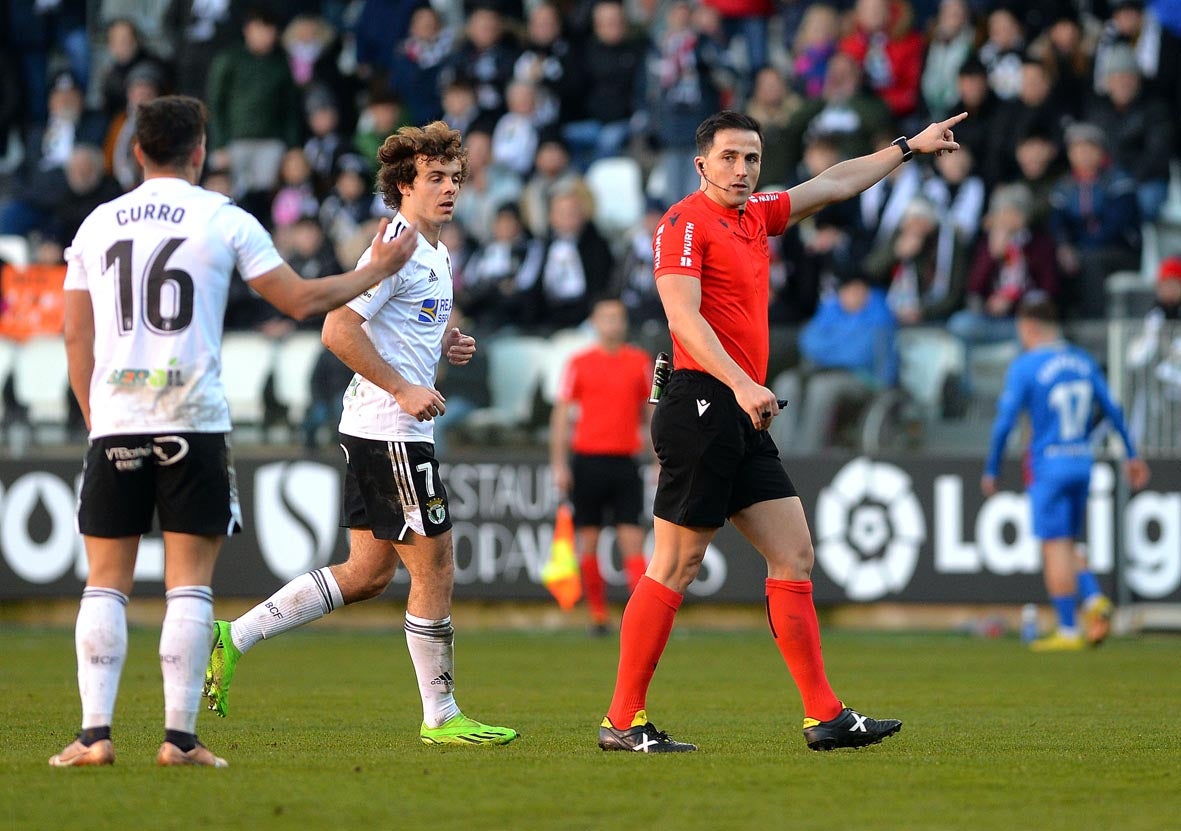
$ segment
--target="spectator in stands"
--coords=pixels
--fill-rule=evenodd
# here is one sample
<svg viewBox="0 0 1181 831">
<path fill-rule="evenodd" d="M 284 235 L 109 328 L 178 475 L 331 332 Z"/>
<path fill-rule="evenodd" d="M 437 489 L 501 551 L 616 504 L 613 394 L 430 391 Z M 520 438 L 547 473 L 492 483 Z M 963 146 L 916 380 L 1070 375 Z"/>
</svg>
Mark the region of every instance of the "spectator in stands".
<svg viewBox="0 0 1181 831">
<path fill-rule="evenodd" d="M 1070 171 L 1053 191 L 1050 225 L 1057 247 L 1057 261 L 1066 280 L 1065 300 L 1084 318 L 1103 318 L 1106 304 L 1104 284 L 1108 275 L 1115 271 L 1139 268 L 1140 227 L 1135 183 L 1130 176 L 1112 163 L 1108 151 L 1107 138 L 1099 128 L 1089 123 L 1076 123 L 1066 131 L 1066 140 Z"/>
<path fill-rule="evenodd" d="M 487 6 L 478 6 L 470 11 L 467 18 L 464 39 L 446 60 L 441 74 L 444 85 L 458 79 L 467 80 L 475 90 L 477 106 L 483 116 L 494 119 L 501 115 L 505 108 L 503 95 L 521 49 L 514 35 L 507 31 L 500 12 Z"/>
<path fill-rule="evenodd" d="M 372 221 L 388 215 L 383 204 L 374 192 L 372 172 L 366 160 L 355 154 L 344 154 L 338 158 L 336 168 L 337 173 L 333 189 L 321 204 L 319 214 L 321 224 L 334 244 L 353 238 L 363 231 L 368 235 L 368 224 Z"/>
<path fill-rule="evenodd" d="M 101 146 L 105 132 L 105 121 L 99 113 L 85 110 L 82 91 L 78 81 L 70 72 L 60 72 L 52 79 L 48 105 L 48 118 L 45 123 L 34 127 L 27 132 L 24 140 L 25 158 L 13 177 L 12 198 L 0 201 L 0 234 L 24 235 L 35 230 L 47 231 L 54 208 L 65 198 L 67 191 L 64 168 L 75 147 L 81 144 Z"/>
<path fill-rule="evenodd" d="M 959 144 L 970 149 L 976 161 L 977 169 L 987 185 L 992 186 L 998 179 L 999 160 L 997 151 L 998 139 L 998 117 L 1000 103 L 988 83 L 987 70 L 979 60 L 972 56 L 961 66 L 957 78 L 959 100 L 952 108 L 952 112 L 968 112 L 969 117 L 957 126 L 956 139 Z"/>
<path fill-rule="evenodd" d="M 276 17 L 262 6 L 247 13 L 243 27 L 243 42 L 218 54 L 210 69 L 207 96 L 211 117 L 208 131 L 214 166 L 229 166 L 239 193 L 268 192 L 274 188 L 283 154 L 287 148 L 299 144 L 301 125 L 299 96 L 286 59 L 278 44 L 278 30 Z"/>
<path fill-rule="evenodd" d="M 592 216 L 594 205 L 593 196 L 580 173 L 571 165 L 569 154 L 563 141 L 554 135 L 541 141 L 535 158 L 533 174 L 528 179 L 520 196 L 520 202 L 524 224 L 535 238 L 543 239 L 548 231 L 549 208 L 554 194 L 561 192 L 577 192 L 582 200 L 585 212 Z"/>
<path fill-rule="evenodd" d="M 292 148 L 285 153 L 280 169 L 279 186 L 271 205 L 271 223 L 275 232 L 292 227 L 301 219 L 309 215 L 315 216 L 319 212 L 320 204 L 316 196 L 312 169 L 304 152 L 299 148 Z M 340 269 L 326 273 L 337 273 Z"/>
<path fill-rule="evenodd" d="M 968 358 L 961 389 L 965 394 L 971 391 L 970 367 L 972 346 L 1013 340 L 1016 336 L 1015 311 L 1020 300 L 1030 291 L 1039 290 L 1052 298 L 1059 294 L 1059 280 L 1054 251 L 1054 240 L 1043 230 L 1031 226 L 1029 220 L 1032 198 L 1028 188 L 1019 184 L 998 187 L 993 193 L 981 237 L 977 244 L 968 279 L 966 308 L 952 315 L 946 328 L 964 343 Z"/>
<path fill-rule="evenodd" d="M 1172 321 L 1181 321 L 1181 257 L 1165 257 L 1161 262 L 1158 271 L 1158 278 L 1155 289 L 1156 297 L 1153 308 L 1149 313 L 1150 318 Z"/>
<path fill-rule="evenodd" d="M 1050 215 L 1052 194 L 1064 172 L 1060 160 L 1061 154 L 1059 145 L 1051 135 L 1035 130 L 1024 136 L 1016 146 L 1016 158 L 1019 174 L 1011 181 L 1020 182 L 1029 188 L 1032 195 L 1032 204 L 1029 215 L 1030 227 L 1046 228 Z"/>
<path fill-rule="evenodd" d="M 313 189 L 317 199 L 326 196 L 332 186 L 337 158 L 349 148 L 350 144 L 341 130 L 341 117 L 337 102 L 326 89 L 313 89 L 305 97 L 306 130 L 308 137 L 303 146 L 303 155 L 311 169 Z"/>
<path fill-rule="evenodd" d="M 444 23 L 439 13 L 430 6 L 423 6 L 415 10 L 410 20 L 409 34 L 396 48 L 389 80 L 390 89 L 405 102 L 412 124 L 429 123 L 442 115 L 440 80 L 443 67 L 453 48 L 454 31 Z"/>
<path fill-rule="evenodd" d="M 837 290 L 822 300 L 815 316 L 800 332 L 799 344 L 806 365 L 776 380 L 776 392 L 790 402 L 774 423 L 775 439 L 782 452 L 798 454 L 814 453 L 829 445 L 839 406 L 850 402 L 863 403 L 876 391 L 892 386 L 897 382 L 898 360 L 895 340 L 897 325 L 883 289 L 870 287 L 860 274 L 844 274 Z"/>
<path fill-rule="evenodd" d="M 854 31 L 840 42 L 839 49 L 854 58 L 863 68 L 870 87 L 885 101 L 894 117 L 900 119 L 912 115 L 918 108 L 924 44 L 922 36 L 913 29 L 913 18 L 909 5 L 901 0 L 857 0 L 854 12 Z"/>
<path fill-rule="evenodd" d="M 768 20 L 775 10 L 771 0 L 703 0 L 703 4 L 716 10 L 720 16 L 727 42 L 738 37 L 743 41 L 746 60 L 744 77 L 751 77 L 768 63 Z"/>
<path fill-rule="evenodd" d="M 339 68 L 342 45 L 336 29 L 324 19 L 316 14 L 302 13 L 292 18 L 283 31 L 281 40 L 292 78 L 300 92 L 306 110 L 309 97 L 314 95 L 329 96 L 337 105 L 340 116 L 346 123 L 352 123 L 356 116 L 354 101 L 360 84 L 354 74 L 345 75 Z"/>
<path fill-rule="evenodd" d="M 158 95 L 171 89 L 170 78 L 171 70 L 162 60 L 150 52 L 141 42 L 140 34 L 135 24 L 130 19 L 120 18 L 107 23 L 106 39 L 108 59 L 98 73 L 98 84 L 102 101 L 101 108 L 105 118 L 112 119 L 125 113 L 128 101 L 127 94 L 129 74 L 136 69 L 144 66 L 153 72 L 158 84 Z"/>
<path fill-rule="evenodd" d="M 942 218 L 935 204 L 922 195 L 911 200 L 893 237 L 877 246 L 864 260 L 865 274 L 873 284 L 885 286 L 887 302 L 899 324 L 904 326 L 944 322 L 963 302 L 969 255 L 967 240 L 957 232 L 953 222 L 946 217 Z"/>
<path fill-rule="evenodd" d="M 386 77 L 392 68 L 394 53 L 392 46 L 398 44 L 408 35 L 413 13 L 418 9 L 428 5 L 427 0 L 363 0 L 350 29 L 355 41 L 357 73 L 362 80 L 379 79 Z"/>
<path fill-rule="evenodd" d="M 115 180 L 106 173 L 101 149 L 93 145 L 75 144 L 64 170 L 67 189 L 62 198 L 55 206 L 52 224 L 52 238 L 65 246 L 73 239 L 78 228 L 94 208 L 121 195 L 123 191 Z"/>
<path fill-rule="evenodd" d="M 986 189 L 982 180 L 975 172 L 975 161 L 970 149 L 962 146 L 959 152 L 934 157 L 934 174 L 924 182 L 922 191 L 939 212 L 952 226 L 958 237 L 969 245 L 976 239 L 985 205 Z"/>
<path fill-rule="evenodd" d="M 454 216 L 455 220 L 461 223 L 468 234 L 480 245 L 492 241 L 495 213 L 502 204 L 519 201 L 522 190 L 521 177 L 512 170 L 492 162 L 490 134 L 481 130 L 474 130 L 463 136 L 469 162 L 468 176 L 463 186 L 463 199 L 457 201 Z"/>
<path fill-rule="evenodd" d="M 930 40 L 924 60 L 921 81 L 922 98 L 927 112 L 937 121 L 955 112 L 953 108 L 960 96 L 956 80 L 960 68 L 971 55 L 975 47 L 976 33 L 971 10 L 967 0 L 941 0 L 936 18 L 931 30 Z"/>
<path fill-rule="evenodd" d="M 846 53 L 838 52 L 830 58 L 821 97 L 806 100 L 791 119 L 785 140 L 789 169 L 794 169 L 801 158 L 803 145 L 808 134 L 824 134 L 836 138 L 840 143 L 842 157 L 852 158 L 871 152 L 873 141 L 878 135 L 892 131 L 893 120 L 889 109 L 881 99 L 863 86 L 863 75 L 860 65 Z"/>
<path fill-rule="evenodd" d="M 1045 63 L 1049 77 L 1055 78 L 1054 96 L 1073 118 L 1080 118 L 1091 95 L 1093 70 L 1091 55 L 1087 47 L 1081 22 L 1074 12 L 1063 9 L 1043 34 L 1031 47 L 1031 51 Z"/>
<path fill-rule="evenodd" d="M 18 65 L 21 87 L 25 93 L 27 124 L 41 124 L 47 117 L 46 101 L 51 96 L 56 79 L 50 75 L 50 54 L 59 49 L 67 61 L 67 70 L 81 89 L 87 89 L 90 72 L 90 49 L 86 31 L 86 4 L 78 0 L 10 0 L 4 7 L 4 42 L 7 50 L 11 50 Z"/>
<path fill-rule="evenodd" d="M 663 19 L 663 30 L 650 49 L 645 71 L 638 80 L 641 87 L 649 137 L 659 152 L 654 174 L 664 186 L 655 196 L 670 204 L 700 187 L 700 179 L 693 161 L 697 151 L 694 137 L 697 124 L 720 107 L 720 92 L 717 79 L 725 67 L 720 43 L 694 27 L 690 3 L 677 0 L 666 7 Z"/>
<path fill-rule="evenodd" d="M 1087 120 L 1102 130 L 1110 147 L 1113 162 L 1134 178 L 1141 221 L 1152 222 L 1156 220 L 1167 197 L 1169 178 L 1169 157 L 1176 128 L 1163 101 L 1144 93 L 1139 67 L 1130 48 L 1111 49 L 1105 62 L 1107 95 L 1096 100 L 1088 110 Z"/>
<path fill-rule="evenodd" d="M 987 19 L 987 38 L 979 50 L 979 58 L 986 69 L 990 88 L 999 99 L 1007 101 L 1017 98 L 1020 92 L 1023 56 L 1025 49 L 1025 38 L 1022 24 L 1012 9 L 1006 6 L 998 6 L 990 12 Z"/>
<path fill-rule="evenodd" d="M 772 293 L 769 311 L 770 319 L 777 323 L 801 324 L 812 317 L 818 305 L 822 291 L 834 288 L 839 275 L 855 272 L 859 267 L 858 263 L 867 246 L 863 245 L 862 223 L 857 199 L 833 203 L 795 224 L 781 237 L 783 258 L 786 270 L 784 284 Z M 843 160 L 840 144 L 836 138 L 822 133 L 817 133 L 809 136 L 801 164 L 789 184 L 797 184 L 808 180 Z"/>
<path fill-rule="evenodd" d="M 561 14 L 556 6 L 549 2 L 540 2 L 529 13 L 524 47 L 513 67 L 513 79 L 533 83 L 538 91 L 537 117 L 539 127 L 544 128 L 566 122 L 582 107 L 578 98 L 580 82 L 576 74 L 576 56 L 574 46 L 564 33 Z"/>
<path fill-rule="evenodd" d="M 608 295 L 617 295 L 627 307 L 630 319 L 644 331 L 666 331 L 667 319 L 656 288 L 652 242 L 655 232 L 666 209 L 664 205 L 655 201 L 649 201 L 640 223 L 627 234 L 623 253 L 617 266 Z"/>
<path fill-rule="evenodd" d="M 574 119 L 563 126 L 563 134 L 576 166 L 584 172 L 592 161 L 622 153 L 631 136 L 631 121 L 636 105 L 636 82 L 643 65 L 645 46 L 643 42 L 629 33 L 623 6 L 618 0 L 598 0 L 593 7 L 593 32 L 581 53 L 576 72 L 582 81 L 582 112 L 571 115 Z"/>
<path fill-rule="evenodd" d="M 861 238 L 856 244 L 864 251 L 890 238 L 898 226 L 904 211 L 914 197 L 922 192 L 924 176 L 920 167 L 912 165 L 900 165 L 884 178 L 860 194 L 857 200 L 861 220 L 859 233 Z M 885 146 L 890 141 L 887 135 L 878 136 L 877 146 Z"/>
<path fill-rule="evenodd" d="M 821 97 L 827 75 L 828 62 L 836 50 L 840 29 L 840 21 L 834 6 L 818 2 L 809 4 L 803 15 L 791 48 L 792 59 L 792 73 L 797 91 L 809 98 Z"/>
<path fill-rule="evenodd" d="M 296 273 L 303 279 L 317 279 L 341 272 L 342 268 L 315 212 L 310 212 L 301 216 L 293 223 L 281 249 L 280 253 Z M 323 316 L 302 321 L 299 326 L 304 329 L 313 329 L 319 331 Z"/>
<path fill-rule="evenodd" d="M 519 273 L 521 322 L 530 323 L 553 330 L 577 326 L 585 320 L 590 312 L 592 301 L 603 293 L 612 272 L 613 260 L 609 247 L 590 220 L 578 193 L 563 193 L 554 195 L 550 208 L 550 231 L 545 240 L 543 252 L 533 270 Z"/>
<path fill-rule="evenodd" d="M 801 99 L 789 87 L 782 73 L 774 66 L 765 66 L 755 75 L 752 92 L 746 108 L 746 114 L 756 119 L 761 126 L 764 138 L 764 148 L 760 178 L 760 188 L 764 190 L 784 189 L 792 174 L 787 153 L 787 131 L 793 115 L 801 107 Z"/>
<path fill-rule="evenodd" d="M 519 207 L 509 202 L 497 208 L 493 229 L 493 239 L 473 254 L 466 264 L 462 286 L 455 303 L 480 331 L 496 331 L 516 324 L 519 319 L 517 298 L 519 274 L 536 272 L 542 252 L 542 244 L 532 237 L 522 223 Z"/>
<path fill-rule="evenodd" d="M 353 148 L 369 165 L 376 161 L 378 149 L 387 137 L 401 127 L 408 124 L 400 100 L 390 91 L 380 84 L 376 84 L 371 90 L 367 101 L 359 117 L 353 137 Z"/>
<path fill-rule="evenodd" d="M 148 61 L 134 67 L 126 74 L 125 109 L 112 119 L 103 145 L 106 166 L 124 191 L 128 191 L 142 183 L 142 169 L 134 155 L 134 142 L 137 107 L 156 99 L 161 94 L 163 82 L 156 66 Z"/>
<path fill-rule="evenodd" d="M 502 165 L 522 177 L 526 177 L 532 170 L 539 140 L 536 105 L 536 88 L 531 82 L 513 81 L 508 84 L 505 95 L 508 111 L 498 119 L 492 134 L 492 164 Z"/>
<path fill-rule="evenodd" d="M 461 78 L 444 84 L 442 95 L 443 120 L 454 129 L 458 130 L 466 137 L 472 130 L 482 130 L 489 133 L 494 126 L 494 122 L 483 116 L 477 103 L 475 89 L 469 81 Z"/>
<path fill-rule="evenodd" d="M 1099 95 L 1107 94 L 1107 62 L 1114 50 L 1132 49 L 1138 60 L 1150 61 L 1156 57 L 1148 44 L 1142 43 L 1141 38 L 1145 31 L 1144 0 L 1115 0 L 1109 3 L 1110 17 L 1104 24 L 1095 48 L 1094 59 L 1094 92 Z"/>
<path fill-rule="evenodd" d="M 174 58 L 176 65 L 177 93 L 199 97 L 206 95 L 210 66 L 215 57 L 239 43 L 242 19 L 242 6 L 232 2 L 210 2 L 206 0 L 176 0 L 168 4 L 166 23 L 176 47 Z"/>
<path fill-rule="evenodd" d="M 1055 93 L 1055 85 L 1045 62 L 1027 54 L 1022 60 L 1020 89 L 1016 98 L 1002 103 L 998 115 L 998 122 L 1004 125 L 1004 129 L 998 131 L 995 147 L 998 177 L 1002 180 L 1012 178 L 1016 170 L 1014 162 L 1016 146 L 1022 137 L 1031 132 L 1047 133 L 1058 141 L 1071 120 L 1071 116 L 1065 104 Z"/>
</svg>

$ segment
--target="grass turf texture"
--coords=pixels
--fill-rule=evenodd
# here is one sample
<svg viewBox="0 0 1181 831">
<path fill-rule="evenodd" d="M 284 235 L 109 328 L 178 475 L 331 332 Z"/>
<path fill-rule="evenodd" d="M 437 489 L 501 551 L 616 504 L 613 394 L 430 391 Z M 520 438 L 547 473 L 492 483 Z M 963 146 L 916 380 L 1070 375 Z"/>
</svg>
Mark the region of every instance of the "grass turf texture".
<svg viewBox="0 0 1181 831">
<path fill-rule="evenodd" d="M 1181 805 L 1181 725 L 1175 716 L 1181 677 L 1177 638 L 1158 637 L 1113 641 L 1098 651 L 1034 656 L 1013 640 L 982 641 L 947 635 L 826 633 L 828 672 L 839 695 L 873 715 L 904 718 L 904 731 L 880 745 L 858 751 L 811 753 L 801 739 L 799 699 L 768 634 L 675 631 L 649 696 L 649 711 L 659 727 L 702 748 L 697 754 L 656 757 L 598 751 L 595 732 L 610 697 L 618 640 L 589 640 L 577 634 L 463 633 L 461 621 L 457 649 L 458 698 L 469 716 L 518 728 L 523 737 L 507 747 L 424 747 L 418 742 L 419 701 L 402 634 L 305 630 L 261 645 L 240 664 L 227 721 L 202 713 L 199 735 L 231 764 L 230 770 L 155 768 L 152 762 L 162 733 L 155 632 L 133 629 L 114 730 L 118 762 L 114 768 L 54 770 L 45 761 L 70 740 L 78 722 L 72 632 L 0 627 L 0 696 L 4 725 L 0 756 L 0 801 L 10 829 L 302 828 L 595 829 L 603 828 L 978 829 L 1176 829 Z"/>
</svg>

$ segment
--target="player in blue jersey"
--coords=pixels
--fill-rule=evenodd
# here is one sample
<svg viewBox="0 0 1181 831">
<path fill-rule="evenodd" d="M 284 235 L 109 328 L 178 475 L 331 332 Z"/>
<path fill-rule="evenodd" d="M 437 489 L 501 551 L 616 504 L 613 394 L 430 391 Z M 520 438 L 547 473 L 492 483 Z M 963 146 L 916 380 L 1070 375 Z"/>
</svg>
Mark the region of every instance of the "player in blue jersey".
<svg viewBox="0 0 1181 831">
<path fill-rule="evenodd" d="M 1087 641 L 1097 644 L 1107 636 L 1112 608 L 1110 600 L 1103 595 L 1093 574 L 1076 558 L 1075 543 L 1082 533 L 1093 459 L 1091 442 L 1092 412 L 1097 404 L 1123 440 L 1126 451 L 1125 474 L 1135 491 L 1146 485 L 1150 474 L 1145 462 L 1138 458 L 1118 404 L 1113 401 L 1099 366 L 1085 351 L 1064 341 L 1053 304 L 1043 292 L 1031 292 L 1020 302 L 1016 318 L 1018 337 L 1025 351 L 1010 366 L 1000 401 L 981 487 L 985 497 L 994 494 L 1003 450 L 1008 436 L 1022 410 L 1028 412 L 1031 432 L 1029 490 L 1035 536 L 1041 541 L 1046 589 L 1059 619 L 1057 631 L 1030 644 L 1035 651 L 1081 650 Z M 1086 640 L 1076 625 L 1076 604 L 1081 601 L 1087 624 Z"/>
</svg>

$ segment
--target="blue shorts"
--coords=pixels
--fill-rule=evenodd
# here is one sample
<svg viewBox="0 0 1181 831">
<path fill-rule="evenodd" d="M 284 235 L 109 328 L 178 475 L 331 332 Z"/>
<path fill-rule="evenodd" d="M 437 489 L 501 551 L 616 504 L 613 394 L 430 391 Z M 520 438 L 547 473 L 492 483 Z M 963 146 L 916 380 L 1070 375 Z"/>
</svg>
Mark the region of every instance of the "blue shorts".
<svg viewBox="0 0 1181 831">
<path fill-rule="evenodd" d="M 1055 475 L 1037 474 L 1028 489 L 1030 496 L 1034 535 L 1041 540 L 1064 538 L 1078 539 L 1082 537 L 1090 480 L 1089 466 L 1083 471 L 1077 470 Z"/>
</svg>

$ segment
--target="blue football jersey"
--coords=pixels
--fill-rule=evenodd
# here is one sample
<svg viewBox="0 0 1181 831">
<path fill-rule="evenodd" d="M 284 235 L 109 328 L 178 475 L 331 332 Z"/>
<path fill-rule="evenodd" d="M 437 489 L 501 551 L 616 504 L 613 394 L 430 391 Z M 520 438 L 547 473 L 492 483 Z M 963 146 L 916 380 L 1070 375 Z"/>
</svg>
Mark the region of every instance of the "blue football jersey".
<svg viewBox="0 0 1181 831">
<path fill-rule="evenodd" d="M 1009 368 L 992 432 L 991 442 L 985 473 L 996 477 L 1007 437 L 1022 410 L 1028 411 L 1031 425 L 1031 461 L 1035 477 L 1047 464 L 1059 461 L 1089 468 L 1092 461 L 1092 414 L 1096 403 L 1123 439 L 1129 458 L 1136 456 L 1134 446 L 1126 427 L 1120 407 L 1112 399 L 1105 379 L 1098 365 L 1087 352 L 1062 340 L 1029 350 L 1018 357 Z"/>
</svg>

